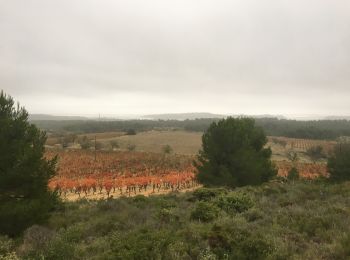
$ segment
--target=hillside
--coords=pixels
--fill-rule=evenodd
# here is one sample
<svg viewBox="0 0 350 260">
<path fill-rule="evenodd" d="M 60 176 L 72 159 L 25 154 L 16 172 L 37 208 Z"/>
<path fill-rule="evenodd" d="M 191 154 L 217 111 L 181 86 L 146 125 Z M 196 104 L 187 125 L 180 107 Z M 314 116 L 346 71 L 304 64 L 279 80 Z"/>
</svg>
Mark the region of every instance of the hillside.
<svg viewBox="0 0 350 260">
<path fill-rule="evenodd" d="M 350 183 L 336 184 L 328 184 L 320 182 L 307 182 L 285 183 L 272 182 L 261 186 L 240 188 L 233 191 L 222 189 L 201 189 L 194 192 L 182 194 L 174 193 L 168 195 L 147 197 L 139 196 L 131 198 L 110 199 L 106 201 L 89 201 L 67 202 L 55 211 L 46 226 L 33 226 L 25 232 L 23 239 L 13 240 L 4 237 L 0 238 L 0 255 L 8 255 L 12 252 L 24 259 L 228 259 L 281 259 L 348 259 L 350 255 L 350 219 Z"/>
</svg>

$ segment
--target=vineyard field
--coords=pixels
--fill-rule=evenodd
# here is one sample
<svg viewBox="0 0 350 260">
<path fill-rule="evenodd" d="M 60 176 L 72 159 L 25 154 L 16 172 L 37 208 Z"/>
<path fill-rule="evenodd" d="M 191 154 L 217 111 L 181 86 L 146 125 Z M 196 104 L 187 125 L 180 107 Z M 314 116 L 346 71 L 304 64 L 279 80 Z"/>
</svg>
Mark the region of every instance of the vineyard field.
<svg viewBox="0 0 350 260">
<path fill-rule="evenodd" d="M 195 179 L 196 172 L 193 164 L 194 156 L 184 155 L 167 155 L 154 153 L 136 152 L 115 152 L 99 151 L 95 154 L 93 151 L 73 150 L 63 150 L 59 151 L 49 150 L 45 153 L 47 158 L 52 158 L 57 155 L 58 157 L 58 174 L 54 178 L 50 180 L 49 188 L 57 191 L 62 198 L 70 200 L 75 200 L 81 198 L 103 198 L 123 196 L 134 196 L 140 194 L 144 195 L 157 194 L 161 194 L 173 191 L 184 191 L 191 190 L 200 186 Z M 328 176 L 327 169 L 325 164 L 301 163 L 297 163 L 297 168 L 302 178 L 313 179 L 319 176 Z M 293 167 L 291 163 L 287 161 L 275 161 L 279 176 L 286 177 L 289 171 Z"/>
<path fill-rule="evenodd" d="M 327 171 L 327 166 L 326 164 L 318 163 L 317 164 L 313 163 L 297 163 L 296 166 L 297 169 L 300 177 L 306 179 L 315 179 L 321 176 L 324 177 L 328 177 L 329 175 Z M 281 162 L 276 162 L 276 167 L 278 170 L 278 176 L 285 177 L 286 177 L 293 166 L 291 162 L 285 161 L 279 161 Z"/>
<path fill-rule="evenodd" d="M 50 180 L 49 186 L 52 190 L 56 190 L 62 198 L 66 198 L 73 194 L 79 197 L 98 194 L 102 194 L 109 198 L 112 195 L 117 196 L 124 195 L 129 196 L 144 193 L 160 193 L 166 191 L 172 191 L 190 189 L 198 185 L 195 179 L 194 167 L 192 166 L 193 156 L 175 155 L 164 155 L 151 153 L 131 152 L 96 152 L 79 150 L 77 151 L 61 151 L 59 152 L 49 151 L 45 154 L 47 158 L 53 158 L 57 153 L 58 157 L 58 174 L 54 178 Z"/>
<path fill-rule="evenodd" d="M 284 144 L 286 149 L 299 150 L 304 152 L 313 147 L 319 146 L 323 148 L 323 151 L 327 154 L 328 154 L 333 150 L 336 143 L 335 141 L 314 140 L 308 139 L 299 139 L 283 137 L 269 137 L 268 139 L 270 143 L 276 142 L 282 144 Z"/>
</svg>

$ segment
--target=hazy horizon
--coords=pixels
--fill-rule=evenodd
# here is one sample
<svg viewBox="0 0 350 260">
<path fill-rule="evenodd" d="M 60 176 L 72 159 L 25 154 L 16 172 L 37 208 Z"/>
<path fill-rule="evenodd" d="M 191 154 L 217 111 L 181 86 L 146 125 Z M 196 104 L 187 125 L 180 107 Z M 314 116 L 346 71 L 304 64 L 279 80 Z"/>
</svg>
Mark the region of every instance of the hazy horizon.
<svg viewBox="0 0 350 260">
<path fill-rule="evenodd" d="M 2 39 L 0 46 L 0 88 L 13 97 L 32 114 L 75 115 L 136 115 L 196 112 L 206 111 L 214 114 L 279 115 L 299 117 L 350 116 L 350 14 L 350 2 L 345 0 L 334 1 L 326 0 L 295 1 L 277 0 L 197 1 L 193 0 L 165 1 L 156 0 L 144 1 L 139 0 L 131 1 L 62 0 L 58 1 L 30 0 L 0 0 L 0 32 Z"/>
<path fill-rule="evenodd" d="M 176 118 L 176 115 L 183 116 L 187 114 L 192 115 L 188 118 L 194 118 L 196 114 L 212 114 L 216 116 L 221 115 L 225 117 L 232 116 L 262 117 L 273 117 L 282 119 L 297 120 L 310 120 L 343 119 L 350 120 L 350 115 L 336 115 L 304 114 L 236 114 L 232 113 L 228 114 L 219 114 L 208 112 L 186 112 L 184 113 L 168 113 L 146 114 L 76 114 L 70 113 L 72 114 L 58 114 L 36 113 L 30 113 L 30 115 L 35 116 L 43 116 L 66 117 L 81 117 L 89 119 L 99 119 L 97 118 L 106 119 L 126 120 L 133 119 L 156 119 L 155 115 L 156 116 L 162 116 L 162 119 L 165 115 L 169 115 L 172 118 Z M 208 116 L 203 117 L 197 117 L 200 118 L 212 118 Z"/>
</svg>

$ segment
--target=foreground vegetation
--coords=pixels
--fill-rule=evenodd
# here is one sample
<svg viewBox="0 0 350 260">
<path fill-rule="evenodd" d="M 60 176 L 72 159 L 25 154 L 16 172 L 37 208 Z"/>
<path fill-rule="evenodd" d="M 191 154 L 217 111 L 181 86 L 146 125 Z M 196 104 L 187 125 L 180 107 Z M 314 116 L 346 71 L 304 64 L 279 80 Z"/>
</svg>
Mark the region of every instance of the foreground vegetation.
<svg viewBox="0 0 350 260">
<path fill-rule="evenodd" d="M 163 196 L 123 198 L 100 201 L 88 201 L 84 200 L 64 204 L 52 214 L 47 225 L 30 227 L 23 236 L 14 241 L 3 236 L 0 240 L 0 254 L 4 256 L 12 254 L 14 260 L 14 254 L 23 259 L 347 259 L 350 255 L 350 183 L 330 184 L 319 181 L 305 182 L 298 181 L 285 183 L 275 181 L 254 187 L 248 186 L 231 191 L 224 189 L 200 189 L 192 193 L 180 194 L 175 193 Z"/>
</svg>

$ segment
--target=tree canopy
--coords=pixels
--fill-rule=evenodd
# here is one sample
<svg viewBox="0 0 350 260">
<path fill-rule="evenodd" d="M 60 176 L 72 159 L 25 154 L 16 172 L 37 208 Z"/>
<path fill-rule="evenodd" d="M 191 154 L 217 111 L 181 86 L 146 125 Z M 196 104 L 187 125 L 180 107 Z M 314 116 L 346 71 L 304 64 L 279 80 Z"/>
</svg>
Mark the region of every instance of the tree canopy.
<svg viewBox="0 0 350 260">
<path fill-rule="evenodd" d="M 209 128 L 202 137 L 202 148 L 198 156 L 198 162 L 196 166 L 198 170 L 198 180 L 206 186 L 223 186 L 232 187 L 248 185 L 256 185 L 266 181 L 277 173 L 270 159 L 271 155 L 271 148 L 264 148 L 267 141 L 264 131 L 259 127 L 255 126 L 255 120 L 247 118 L 227 118 L 211 124 Z"/>
<path fill-rule="evenodd" d="M 47 219 L 48 213 L 55 203 L 57 198 L 48 188 L 48 181 L 55 173 L 56 158 L 49 160 L 44 159 L 44 146 L 46 139 L 45 133 L 40 131 L 37 127 L 28 122 L 28 114 L 26 110 L 15 103 L 12 98 L 1 91 L 0 94 L 0 233 L 13 236 L 19 233 L 31 225 L 43 222 Z"/>
</svg>

